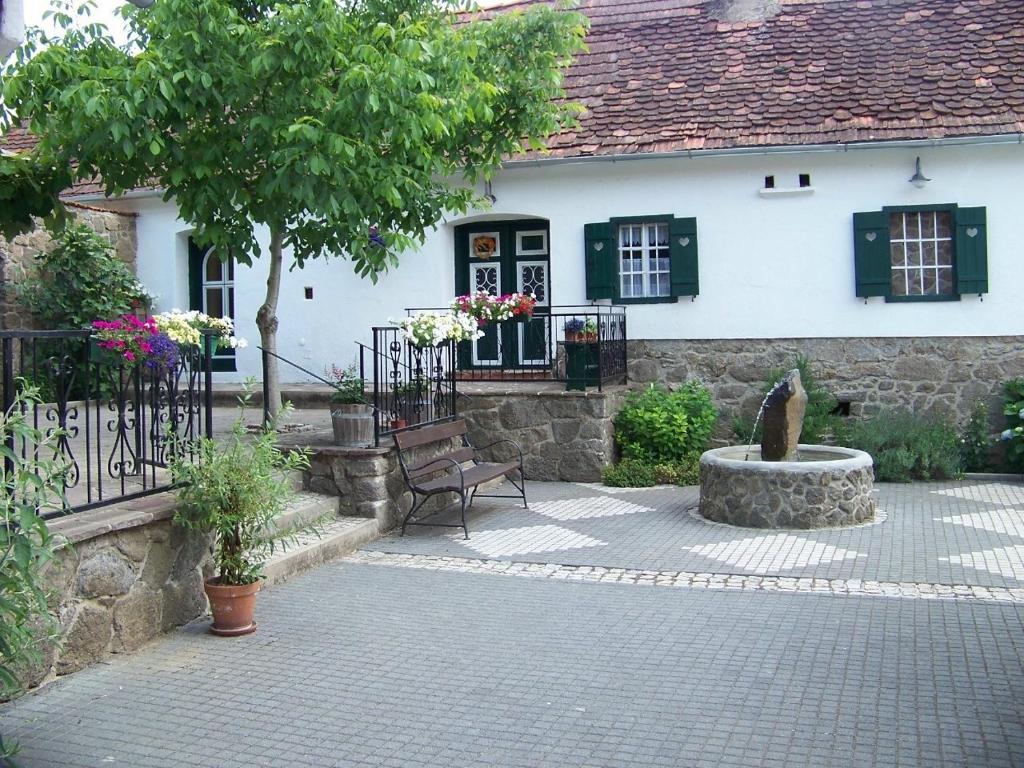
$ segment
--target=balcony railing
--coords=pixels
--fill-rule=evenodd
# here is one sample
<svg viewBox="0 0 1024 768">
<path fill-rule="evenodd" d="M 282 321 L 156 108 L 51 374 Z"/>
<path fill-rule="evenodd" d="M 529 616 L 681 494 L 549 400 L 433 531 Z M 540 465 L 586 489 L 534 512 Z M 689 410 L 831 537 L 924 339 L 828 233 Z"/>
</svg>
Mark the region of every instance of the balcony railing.
<svg viewBox="0 0 1024 768">
<path fill-rule="evenodd" d="M 458 343 L 456 353 L 458 381 L 519 381 L 542 380 L 565 382 L 569 389 L 582 389 L 592 386 L 602 389 L 603 385 L 625 381 L 627 369 L 627 332 L 625 307 L 613 305 L 574 306 L 538 307 L 531 318 L 518 318 L 486 324 L 483 338 L 476 341 Z M 410 315 L 430 311 L 446 311 L 447 308 L 409 308 L 405 311 Z"/>
<path fill-rule="evenodd" d="M 98 353 L 89 330 L 26 331 L 0 331 L 1 394 L 5 411 L 15 403 L 17 395 L 27 384 L 38 389 L 42 402 L 21 405 L 27 423 L 55 441 L 49 457 L 66 461 L 65 487 L 67 504 L 64 508 L 40 510 L 45 518 L 85 510 L 166 490 L 172 485 L 168 465 L 174 451 L 192 451 L 191 441 L 201 436 L 212 436 L 212 371 L 210 363 L 214 342 L 212 334 L 203 334 L 204 355 L 195 347 L 183 348 L 176 366 L 153 369 L 115 362 Z M 40 449 L 24 439 L 9 438 L 7 449 L 25 458 Z M 12 460 L 6 459 L 9 476 Z"/>
<path fill-rule="evenodd" d="M 373 408 L 375 427 L 375 442 L 379 446 L 382 439 L 401 429 L 449 420 L 457 416 L 457 396 L 455 380 L 455 346 L 453 342 L 445 342 L 438 346 L 418 347 L 403 337 L 399 329 L 393 327 L 373 327 L 373 347 L 360 344 L 360 371 L 364 379 L 373 379 Z"/>
</svg>

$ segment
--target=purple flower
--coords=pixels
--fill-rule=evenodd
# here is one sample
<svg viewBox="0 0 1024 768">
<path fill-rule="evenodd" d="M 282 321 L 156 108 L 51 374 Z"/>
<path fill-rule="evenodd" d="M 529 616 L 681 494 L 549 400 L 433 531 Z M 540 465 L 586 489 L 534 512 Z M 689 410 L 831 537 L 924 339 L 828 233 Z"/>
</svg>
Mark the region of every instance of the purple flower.
<svg viewBox="0 0 1024 768">
<path fill-rule="evenodd" d="M 382 236 L 379 234 L 378 227 L 372 225 L 369 230 L 369 242 L 371 246 L 383 248 L 386 247 L 386 243 Z"/>
<path fill-rule="evenodd" d="M 173 369 L 177 364 L 179 356 L 179 348 L 177 343 L 172 340 L 164 333 L 158 333 L 149 337 L 148 341 L 151 347 L 151 351 L 147 355 L 143 365 L 152 370 L 167 369 Z"/>
</svg>

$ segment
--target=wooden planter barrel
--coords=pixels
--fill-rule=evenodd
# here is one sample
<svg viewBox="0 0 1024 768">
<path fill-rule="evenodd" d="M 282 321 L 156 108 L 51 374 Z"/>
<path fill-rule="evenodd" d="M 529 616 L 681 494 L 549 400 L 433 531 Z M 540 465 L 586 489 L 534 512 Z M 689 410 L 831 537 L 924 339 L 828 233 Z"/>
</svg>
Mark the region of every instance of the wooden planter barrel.
<svg viewBox="0 0 1024 768">
<path fill-rule="evenodd" d="M 365 447 L 371 445 L 374 439 L 374 427 L 372 407 L 368 405 L 358 404 L 331 404 L 331 412 L 335 445 L 350 447 Z"/>
</svg>

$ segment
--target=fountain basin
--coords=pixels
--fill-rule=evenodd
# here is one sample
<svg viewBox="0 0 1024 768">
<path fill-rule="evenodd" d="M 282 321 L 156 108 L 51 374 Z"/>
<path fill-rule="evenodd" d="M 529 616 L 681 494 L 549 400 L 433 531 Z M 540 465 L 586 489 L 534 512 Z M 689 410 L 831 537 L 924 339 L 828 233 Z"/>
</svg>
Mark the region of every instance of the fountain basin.
<svg viewBox="0 0 1024 768">
<path fill-rule="evenodd" d="M 871 493 L 873 485 L 873 463 L 870 455 L 862 451 L 839 447 L 799 444 L 797 461 L 768 462 L 760 460 L 759 447 L 733 446 L 706 451 L 700 458 L 700 514 L 710 520 L 744 527 L 809 529 L 856 525 L 873 520 L 875 509 Z"/>
</svg>

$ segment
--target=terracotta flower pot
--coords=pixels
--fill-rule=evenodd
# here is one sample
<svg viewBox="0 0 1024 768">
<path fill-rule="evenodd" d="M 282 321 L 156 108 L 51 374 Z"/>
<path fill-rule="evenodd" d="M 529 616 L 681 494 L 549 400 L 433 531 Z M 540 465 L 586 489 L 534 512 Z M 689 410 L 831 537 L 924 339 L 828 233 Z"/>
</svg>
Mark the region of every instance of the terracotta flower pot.
<svg viewBox="0 0 1024 768">
<path fill-rule="evenodd" d="M 256 596 L 262 584 L 258 582 L 245 585 L 222 585 L 217 583 L 217 578 L 205 581 L 205 590 L 210 603 L 213 621 L 209 631 L 220 636 L 238 636 L 255 632 L 257 628 L 254 618 Z"/>
</svg>

